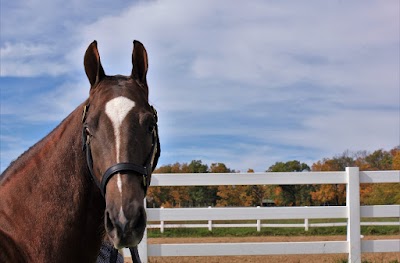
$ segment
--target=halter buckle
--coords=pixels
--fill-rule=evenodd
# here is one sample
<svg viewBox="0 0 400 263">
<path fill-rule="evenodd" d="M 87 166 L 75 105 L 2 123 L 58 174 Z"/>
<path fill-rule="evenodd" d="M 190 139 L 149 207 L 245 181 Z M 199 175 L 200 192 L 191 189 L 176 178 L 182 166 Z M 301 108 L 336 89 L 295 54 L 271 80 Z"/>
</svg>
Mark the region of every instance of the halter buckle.
<svg viewBox="0 0 400 263">
<path fill-rule="evenodd" d="M 83 109 L 82 120 L 82 122 L 83 124 L 86 118 L 87 113 L 89 108 L 89 104 L 88 104 L 84 106 Z"/>
</svg>

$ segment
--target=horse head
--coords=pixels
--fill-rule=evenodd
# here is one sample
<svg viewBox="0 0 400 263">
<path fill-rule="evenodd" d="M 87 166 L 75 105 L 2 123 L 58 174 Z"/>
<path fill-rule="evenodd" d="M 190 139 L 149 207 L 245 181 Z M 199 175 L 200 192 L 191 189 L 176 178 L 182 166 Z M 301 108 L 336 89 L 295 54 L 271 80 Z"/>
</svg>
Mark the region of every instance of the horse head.
<svg viewBox="0 0 400 263">
<path fill-rule="evenodd" d="M 146 77 L 148 66 L 148 59 L 146 50 L 140 42 L 135 41 L 132 56 L 132 72 L 130 76 L 107 76 L 101 64 L 96 40 L 87 49 L 84 59 L 85 71 L 91 85 L 90 94 L 83 111 L 82 128 L 83 147 L 86 152 L 86 157 L 90 173 L 100 189 L 106 204 L 104 218 L 106 232 L 116 248 L 136 246 L 142 239 L 146 225 L 146 214 L 144 206 L 144 200 L 151 178 L 151 174 L 157 164 L 160 151 L 157 122 L 157 113 L 148 101 L 148 89 Z"/>
</svg>

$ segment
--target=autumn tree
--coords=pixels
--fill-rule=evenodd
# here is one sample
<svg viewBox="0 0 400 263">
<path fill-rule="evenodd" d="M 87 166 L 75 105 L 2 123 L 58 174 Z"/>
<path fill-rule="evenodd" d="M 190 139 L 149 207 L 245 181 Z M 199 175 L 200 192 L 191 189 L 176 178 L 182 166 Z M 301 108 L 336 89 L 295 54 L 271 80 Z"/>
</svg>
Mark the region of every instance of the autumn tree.
<svg viewBox="0 0 400 263">
<path fill-rule="evenodd" d="M 223 163 L 212 163 L 209 170 L 212 173 L 229 173 L 234 172 L 236 171 L 232 170 L 229 168 Z"/>
<path fill-rule="evenodd" d="M 216 206 L 250 206 L 252 203 L 252 198 L 248 187 L 246 186 L 241 185 L 227 186 L 223 185 L 225 186 L 218 186 L 218 192 L 217 194 L 219 198 L 217 201 Z"/>
<path fill-rule="evenodd" d="M 400 183 L 383 183 L 381 184 L 363 184 L 361 187 L 361 200 L 362 204 L 369 205 L 397 204 L 400 204 Z M 400 170 L 400 147 L 398 146 L 389 151 L 386 151 L 382 149 L 377 150 L 370 154 L 365 157 L 365 161 L 368 165 L 368 170 Z"/>
<path fill-rule="evenodd" d="M 251 194 L 249 190 L 249 186 L 245 186 L 235 185 L 231 186 L 227 185 L 222 185 L 217 187 L 217 193 L 218 199 L 216 203 L 217 206 L 247 206 L 251 205 L 252 201 Z M 230 173 L 235 172 L 224 165 L 226 164 L 218 163 L 213 163 L 211 166 L 211 172 L 216 173 Z"/>
<path fill-rule="evenodd" d="M 173 186 L 175 187 L 150 187 L 148 197 L 149 206 L 177 207 L 186 206 L 203 206 L 216 205 L 218 197 L 217 195 L 218 187 L 216 186 L 199 186 L 179 187 Z M 181 164 L 177 163 L 170 165 L 164 165 L 155 170 L 154 173 L 206 173 L 210 172 L 215 173 L 232 172 L 234 171 L 228 168 L 222 163 L 215 163 L 211 164 L 210 168 L 200 160 L 192 160 L 189 164 L 185 163 Z"/>
<path fill-rule="evenodd" d="M 391 151 L 392 157 L 393 155 L 392 164 L 392 169 L 395 170 L 400 170 L 400 147 L 398 148 L 396 148 Z"/>
<path fill-rule="evenodd" d="M 328 185 L 320 185 L 315 187 L 315 191 L 312 191 L 311 194 L 312 200 L 317 204 L 344 205 L 346 201 L 346 184 L 330 184 Z M 346 167 L 354 166 L 355 162 L 348 151 L 345 151 L 342 155 L 334 157 L 330 159 L 326 158 L 313 164 L 312 167 L 312 171 L 345 171 Z"/>
<path fill-rule="evenodd" d="M 263 203 L 264 199 L 273 199 L 274 193 L 274 187 L 276 186 L 260 185 L 251 185 L 247 187 L 246 192 L 250 192 L 251 202 L 250 206 L 263 206 Z M 249 175 L 250 177 L 253 172 L 254 174 L 254 169 L 248 168 L 247 173 L 251 174 Z"/>
<path fill-rule="evenodd" d="M 189 187 L 175 186 L 173 187 L 150 187 L 148 192 L 147 199 L 149 207 L 155 206 L 158 207 L 176 207 L 187 206 L 190 202 L 190 198 L 188 188 Z M 176 164 L 162 166 L 155 170 L 154 173 L 182 173 L 186 170 L 187 172 L 188 166 L 186 163 L 182 164 L 178 163 L 174 163 Z"/>
<path fill-rule="evenodd" d="M 249 206 L 262 205 L 263 199 L 273 199 L 277 205 L 310 205 L 314 204 L 344 205 L 346 198 L 346 186 L 342 184 L 329 184 L 327 185 L 290 185 L 268 186 L 261 185 L 253 186 L 203 186 L 181 187 L 150 187 L 147 198 L 149 207 L 156 206 L 170 207 L 215 205 L 222 206 Z M 357 166 L 361 171 L 372 170 L 400 170 L 400 145 L 389 151 L 380 149 L 370 153 L 366 151 L 360 151 L 353 153 L 346 151 L 341 155 L 330 158 L 325 158 L 312 164 L 312 171 L 344 171 L 346 167 Z M 389 184 L 360 184 L 360 198 L 362 204 L 400 204 L 400 184 L 396 183 Z M 222 163 L 212 163 L 209 167 L 200 160 L 194 160 L 189 163 L 178 163 L 164 165 L 155 170 L 154 173 L 230 173 L 236 172 Z M 311 170 L 307 164 L 294 160 L 287 162 L 277 162 L 269 168 L 266 172 L 298 172 Z M 249 177 L 255 171 L 249 168 Z"/>
</svg>

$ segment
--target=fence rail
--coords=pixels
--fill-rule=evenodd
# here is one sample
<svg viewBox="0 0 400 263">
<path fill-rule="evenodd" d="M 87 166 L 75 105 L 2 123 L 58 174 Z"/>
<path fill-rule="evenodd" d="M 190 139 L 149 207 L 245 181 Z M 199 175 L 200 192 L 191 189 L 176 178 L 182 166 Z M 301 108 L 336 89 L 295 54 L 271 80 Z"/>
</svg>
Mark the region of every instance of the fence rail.
<svg viewBox="0 0 400 263">
<path fill-rule="evenodd" d="M 161 221 L 158 223 L 152 223 L 147 225 L 147 229 L 159 229 L 162 234 L 166 228 L 172 229 L 183 228 L 206 228 L 211 231 L 215 228 L 255 228 L 259 233 L 261 230 L 261 228 L 304 228 L 305 231 L 308 231 L 310 227 L 340 227 L 347 226 L 347 222 L 340 222 L 318 223 L 310 223 L 308 218 L 304 218 L 302 223 L 262 223 L 260 219 L 257 219 L 254 223 L 250 222 L 244 223 L 214 223 L 213 220 L 207 220 L 207 223 L 191 223 L 190 222 L 178 223 L 181 221 L 173 221 L 171 219 L 168 223 Z M 360 225 L 363 226 L 400 226 L 400 221 L 384 222 L 373 222 L 361 222 Z M 212 207 L 208 207 L 209 209 L 213 209 Z"/>
<path fill-rule="evenodd" d="M 374 171 L 360 172 L 357 167 L 348 167 L 345 172 L 316 172 L 294 173 L 259 173 L 249 174 L 245 173 L 213 174 L 153 174 L 152 186 L 195 186 L 216 185 L 278 185 L 309 184 L 346 184 L 346 206 L 334 207 L 277 207 L 257 208 L 253 207 L 205 208 L 147 208 L 148 221 L 180 221 L 223 220 L 256 220 L 279 219 L 309 219 L 342 218 L 347 219 L 347 241 L 292 242 L 240 243 L 221 243 L 215 244 L 211 243 L 191 244 L 147 244 L 147 233 L 139 246 L 139 253 L 144 263 L 148 261 L 148 256 L 212 256 L 235 255 L 259 255 L 348 253 L 349 262 L 356 263 L 361 262 L 361 252 L 398 252 L 400 247 L 400 239 L 390 240 L 361 240 L 360 227 L 362 217 L 400 217 L 400 205 L 360 206 L 359 183 L 400 183 L 400 171 Z"/>
</svg>

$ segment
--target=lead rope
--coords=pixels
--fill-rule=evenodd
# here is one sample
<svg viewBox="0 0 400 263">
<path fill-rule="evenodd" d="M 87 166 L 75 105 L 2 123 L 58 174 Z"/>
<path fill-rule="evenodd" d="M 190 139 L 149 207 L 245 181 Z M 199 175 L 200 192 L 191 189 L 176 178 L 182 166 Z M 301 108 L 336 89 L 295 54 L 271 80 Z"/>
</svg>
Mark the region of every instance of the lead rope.
<svg viewBox="0 0 400 263">
<path fill-rule="evenodd" d="M 141 263 L 141 262 L 138 251 L 137 246 L 133 247 L 130 247 L 129 249 L 131 253 L 132 262 L 135 263 Z"/>
<path fill-rule="evenodd" d="M 142 263 L 140 259 L 137 247 L 136 246 L 134 247 L 129 247 L 130 252 L 131 254 L 132 262 L 135 263 Z M 110 263 L 117 263 L 118 257 L 118 253 L 119 253 L 117 249 L 113 247 L 110 256 Z"/>
</svg>

